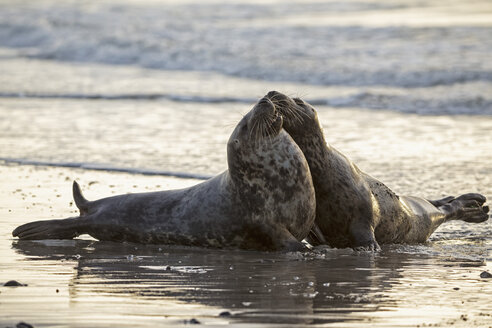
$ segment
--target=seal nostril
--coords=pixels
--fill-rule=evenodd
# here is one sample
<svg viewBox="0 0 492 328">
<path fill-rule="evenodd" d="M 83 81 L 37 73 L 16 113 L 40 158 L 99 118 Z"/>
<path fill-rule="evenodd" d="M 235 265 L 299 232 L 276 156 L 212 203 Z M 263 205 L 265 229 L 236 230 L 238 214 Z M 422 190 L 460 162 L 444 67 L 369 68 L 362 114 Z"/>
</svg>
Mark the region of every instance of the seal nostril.
<svg viewBox="0 0 492 328">
<path fill-rule="evenodd" d="M 260 104 L 266 104 L 270 103 L 270 100 L 268 98 L 264 97 L 257 103 Z"/>
</svg>

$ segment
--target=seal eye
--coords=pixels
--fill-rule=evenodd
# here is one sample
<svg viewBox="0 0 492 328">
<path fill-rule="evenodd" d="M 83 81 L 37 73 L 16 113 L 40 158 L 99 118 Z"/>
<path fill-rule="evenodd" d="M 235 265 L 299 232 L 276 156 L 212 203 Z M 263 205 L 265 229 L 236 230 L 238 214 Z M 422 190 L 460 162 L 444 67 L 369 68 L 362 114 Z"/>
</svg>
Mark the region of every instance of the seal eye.
<svg viewBox="0 0 492 328">
<path fill-rule="evenodd" d="M 233 141 L 235 145 L 235 146 L 239 146 L 240 145 L 240 141 L 238 139 L 234 139 Z"/>
</svg>

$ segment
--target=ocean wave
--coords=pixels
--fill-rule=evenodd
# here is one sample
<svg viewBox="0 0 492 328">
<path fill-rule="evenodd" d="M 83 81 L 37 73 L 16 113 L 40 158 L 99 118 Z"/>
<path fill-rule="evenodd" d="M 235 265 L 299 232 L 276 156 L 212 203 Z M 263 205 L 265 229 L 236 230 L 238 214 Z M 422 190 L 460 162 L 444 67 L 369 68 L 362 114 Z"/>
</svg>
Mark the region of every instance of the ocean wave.
<svg viewBox="0 0 492 328">
<path fill-rule="evenodd" d="M 354 94 L 344 97 L 337 97 L 329 99 L 312 99 L 310 103 L 313 105 L 325 105 L 333 107 L 354 107 L 372 109 L 379 109 L 383 110 L 388 109 L 406 113 L 414 113 L 424 115 L 492 115 L 492 100 L 483 98 L 482 95 L 440 99 L 438 98 L 423 98 L 418 96 L 400 95 L 392 95 L 364 92 Z"/>
<path fill-rule="evenodd" d="M 254 103 L 257 99 L 249 98 L 231 97 L 209 96 L 180 95 L 176 94 L 154 93 L 133 93 L 111 94 L 79 93 L 51 93 L 29 92 L 0 92 L 0 98 L 30 98 L 53 99 L 75 99 L 98 100 L 149 100 L 164 99 L 176 102 L 207 103 Z"/>
<path fill-rule="evenodd" d="M 394 1 L 354 2 L 349 5 L 313 4 L 302 6 L 297 3 L 253 4 L 249 3 L 223 4 L 204 3 L 199 5 L 179 4 L 137 5 L 126 2 L 68 2 L 63 4 L 48 1 L 19 5 L 2 5 L 0 12 L 0 46 L 15 47 L 26 57 L 60 61 L 91 62 L 119 65 L 128 65 L 167 70 L 190 70 L 213 71 L 229 75 L 276 81 L 289 81 L 325 85 L 425 87 L 477 81 L 492 81 L 492 63 L 489 58 L 492 47 L 492 26 L 429 26 L 419 27 L 399 25 L 377 26 L 350 23 L 334 25 L 328 20 L 323 24 L 313 25 L 307 20 L 295 24 L 281 25 L 281 19 L 297 15 L 316 17 L 322 22 L 324 15 L 356 15 L 376 11 L 382 16 L 389 11 L 406 6 Z"/>
<path fill-rule="evenodd" d="M 362 91 L 339 97 L 315 98 L 305 98 L 304 100 L 314 106 L 325 106 L 337 108 L 359 108 L 383 110 L 394 110 L 405 113 L 414 113 L 424 115 L 492 115 L 492 99 L 487 99 L 480 95 L 470 95 L 453 98 L 425 98 L 419 94 L 412 96 Z M 167 100 L 176 102 L 214 104 L 231 103 L 251 104 L 256 102 L 256 98 L 186 95 L 159 93 L 135 93 L 113 94 L 81 93 L 64 93 L 0 92 L 0 98 L 29 98 L 52 99 L 110 100 Z"/>
</svg>

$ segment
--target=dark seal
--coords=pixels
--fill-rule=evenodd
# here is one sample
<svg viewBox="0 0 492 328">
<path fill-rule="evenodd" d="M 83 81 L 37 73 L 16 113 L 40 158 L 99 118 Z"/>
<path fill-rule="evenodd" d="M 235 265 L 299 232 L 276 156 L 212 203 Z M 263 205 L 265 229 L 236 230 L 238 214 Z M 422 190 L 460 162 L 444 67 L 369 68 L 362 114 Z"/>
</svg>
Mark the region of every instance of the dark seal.
<svg viewBox="0 0 492 328">
<path fill-rule="evenodd" d="M 89 202 L 82 196 L 78 184 L 74 181 L 73 190 L 74 199 L 81 216 L 57 220 L 37 221 L 20 226 L 13 231 L 13 235 L 23 239 L 70 239 L 82 234 L 88 234 L 97 239 L 108 241 L 217 247 L 263 250 L 301 250 L 305 248 L 300 241 L 306 237 L 314 223 L 315 213 L 315 195 L 308 164 L 302 152 L 290 136 L 282 129 L 283 119 L 271 101 L 265 97 L 260 100 L 249 113 L 242 118 L 231 135 L 227 146 L 228 170 L 204 182 L 185 189 L 122 195 Z"/>
<path fill-rule="evenodd" d="M 399 196 L 378 180 L 363 172 L 345 156 L 326 142 L 315 109 L 301 99 L 293 99 L 272 90 L 267 96 L 277 107 L 284 117 L 284 128 L 293 138 L 303 152 L 309 164 L 315 188 L 317 204 L 316 213 L 316 222 L 308 241 L 314 245 L 325 243 L 338 248 L 348 247 L 364 249 L 379 249 L 378 243 L 422 243 L 444 222 L 451 220 L 460 220 L 477 223 L 488 220 L 488 207 L 483 205 L 486 197 L 476 193 L 466 194 L 456 198 L 452 197 L 431 201 L 417 197 Z"/>
</svg>

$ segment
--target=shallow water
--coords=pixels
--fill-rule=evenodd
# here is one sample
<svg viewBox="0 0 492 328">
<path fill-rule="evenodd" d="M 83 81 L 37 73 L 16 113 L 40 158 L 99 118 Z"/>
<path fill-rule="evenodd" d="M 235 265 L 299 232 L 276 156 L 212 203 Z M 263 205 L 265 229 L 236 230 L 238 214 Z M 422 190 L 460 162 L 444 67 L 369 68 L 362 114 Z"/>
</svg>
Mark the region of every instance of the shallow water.
<svg viewBox="0 0 492 328">
<path fill-rule="evenodd" d="M 227 169 L 226 143 L 235 125 L 260 97 L 273 89 L 305 99 L 315 104 L 328 141 L 355 161 L 357 165 L 399 193 L 434 198 L 476 191 L 492 198 L 492 94 L 491 63 L 492 7 L 489 1 L 341 1 L 230 1 L 225 5 L 210 1 L 162 2 L 148 1 L 1 1 L 0 9 L 0 284 L 15 278 L 27 287 L 0 287 L 0 325 L 11 326 L 22 320 L 39 327 L 80 327 L 186 325 L 194 318 L 203 324 L 243 326 L 413 327 L 426 325 L 491 328 L 490 301 L 492 281 L 480 278 L 480 272 L 491 271 L 491 222 L 473 225 L 453 221 L 440 227 L 427 244 L 410 246 L 390 245 L 377 254 L 320 248 L 309 254 L 285 254 L 103 243 L 85 236 L 75 241 L 20 242 L 10 236 L 17 225 L 33 220 L 69 217 L 76 213 L 71 196 L 71 180 L 78 180 L 89 200 L 124 193 L 180 188 L 196 184 L 200 179 L 177 179 L 172 174 L 203 179 Z M 112 172 L 115 168 L 145 172 L 166 171 L 167 175 L 147 176 Z M 55 165 L 51 167 L 11 164 L 15 162 Z M 66 168 L 62 165 L 80 166 L 85 169 Z M 219 317 L 224 310 L 233 315 Z"/>
<path fill-rule="evenodd" d="M 490 290 L 490 283 L 477 276 L 485 268 L 474 262 L 449 261 L 431 256 L 416 257 L 387 249 L 375 256 L 368 254 L 354 254 L 347 250 L 332 250 L 320 251 L 318 257 L 251 253 L 235 251 L 211 251 L 127 245 L 120 247 L 107 243 L 77 241 L 79 242 L 18 242 L 13 245 L 16 255 L 29 263 L 30 269 L 16 278 L 31 284 L 26 287 L 19 287 L 3 296 L 16 302 L 5 301 L 4 308 L 11 318 L 19 318 L 40 324 L 67 324 L 67 316 L 71 326 L 89 327 L 125 322 L 129 325 L 180 324 L 193 318 L 205 324 L 235 324 L 318 325 L 363 327 L 369 324 L 397 327 L 426 323 L 446 324 L 463 321 L 459 317 L 464 314 L 472 323 L 481 324 L 490 322 L 488 303 L 479 294 Z M 43 314 L 25 312 L 31 306 L 39 311 L 39 301 L 50 302 L 50 310 Z M 218 317 L 223 311 L 230 311 L 231 317 Z M 59 317 L 54 317 L 52 311 L 57 308 Z M 17 307 L 20 302 L 24 305 L 22 311 Z"/>
</svg>

